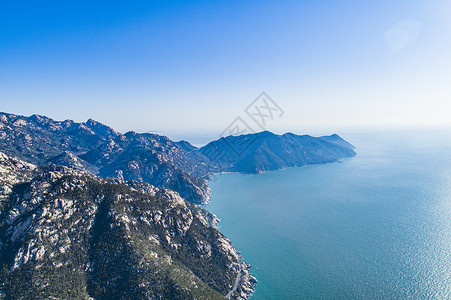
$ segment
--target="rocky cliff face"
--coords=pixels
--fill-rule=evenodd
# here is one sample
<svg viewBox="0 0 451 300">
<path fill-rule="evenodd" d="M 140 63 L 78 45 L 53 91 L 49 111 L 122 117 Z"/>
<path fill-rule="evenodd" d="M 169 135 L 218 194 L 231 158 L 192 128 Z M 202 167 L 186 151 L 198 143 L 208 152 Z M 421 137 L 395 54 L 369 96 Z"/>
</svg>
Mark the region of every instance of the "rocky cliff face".
<svg viewBox="0 0 451 300">
<path fill-rule="evenodd" d="M 174 191 L 157 188 L 144 182 L 104 179 L 87 172 L 59 166 L 38 167 L 0 153 L 0 174 L 3 181 L 2 204 L 0 211 L 0 298 L 11 299 L 25 298 L 106 299 L 223 299 L 230 291 L 234 291 L 232 298 L 245 299 L 251 293 L 254 280 L 246 270 L 250 267 L 245 264 L 228 239 L 215 229 L 216 218 L 196 205 L 186 202 Z M 239 281 L 238 290 L 232 289 L 238 277 Z"/>
<path fill-rule="evenodd" d="M 36 168 L 36 166 L 22 161 L 16 158 L 11 158 L 4 154 L 5 153 L 0 152 L 0 214 L 5 204 L 7 199 L 12 192 L 13 187 L 32 178 L 33 172 Z"/>
<path fill-rule="evenodd" d="M 197 151 L 184 150 L 191 148 L 186 144 L 180 145 L 163 136 L 152 134 L 138 134 L 134 132 L 129 132 L 123 135 L 109 127 L 93 120 L 82 123 L 76 123 L 70 120 L 58 122 L 46 117 L 35 115 L 27 117 L 10 114 L 0 113 L 0 150 L 9 155 L 37 165 L 44 165 L 55 164 L 88 171 L 99 176 L 129 180 L 137 180 L 144 181 L 159 187 L 173 189 L 180 193 L 183 198 L 195 203 L 204 203 L 209 200 L 210 192 L 207 182 L 207 175 L 213 165 L 207 158 Z"/>
</svg>

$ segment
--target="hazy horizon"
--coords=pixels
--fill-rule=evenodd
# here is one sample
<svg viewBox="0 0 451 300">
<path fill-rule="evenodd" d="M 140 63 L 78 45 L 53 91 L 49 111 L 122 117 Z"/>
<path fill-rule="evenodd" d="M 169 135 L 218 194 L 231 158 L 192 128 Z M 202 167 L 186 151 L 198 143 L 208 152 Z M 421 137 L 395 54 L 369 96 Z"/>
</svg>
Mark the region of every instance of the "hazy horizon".
<svg viewBox="0 0 451 300">
<path fill-rule="evenodd" d="M 451 126 L 451 87 L 448 82 L 451 77 L 451 5 L 444 0 L 390 1 L 385 0 L 374 3 L 326 1 L 321 3 L 264 1 L 231 3 L 220 1 L 134 1 L 123 5 L 119 2 L 79 2 L 75 4 L 44 2 L 19 2 L 4 4 L 0 13 L 0 97 L 1 111 L 22 115 L 41 114 L 58 120 L 71 119 L 80 122 L 92 118 L 121 131 L 154 132 L 179 139 L 214 133 L 218 134 L 237 117 L 244 115 L 244 109 L 264 90 L 284 111 L 283 116 L 266 124 L 265 129 L 279 133 L 290 130 L 298 133 L 327 134 L 339 131 L 398 128 L 438 128 Z"/>
<path fill-rule="evenodd" d="M 416 134 L 423 133 L 431 133 L 433 136 L 444 135 L 451 137 L 451 126 L 436 126 L 432 125 L 426 126 L 399 126 L 385 127 L 381 126 L 367 127 L 336 127 L 332 126 L 312 127 L 287 127 L 273 126 L 278 124 L 275 120 L 272 124 L 270 121 L 266 129 L 262 129 L 249 122 L 255 129 L 253 133 L 257 133 L 263 131 L 269 131 L 281 135 L 287 133 L 292 133 L 300 135 L 305 134 L 318 137 L 336 134 L 352 143 L 351 137 L 358 135 L 364 135 L 368 136 L 373 135 L 387 134 L 399 137 L 403 135 L 413 138 Z M 189 142 L 196 147 L 201 147 L 212 141 L 216 140 L 226 135 L 224 132 L 225 126 L 212 129 L 200 128 L 196 128 L 189 131 L 184 130 L 183 127 L 175 130 L 164 131 L 156 130 L 146 130 L 142 131 L 131 128 L 124 130 L 119 130 L 110 124 L 102 123 L 123 134 L 132 131 L 139 133 L 151 133 L 166 136 L 175 142 L 184 140 Z M 63 121 L 69 119 L 78 122 L 85 122 L 92 118 L 79 120 L 75 120 L 68 118 L 53 120 L 57 121 Z M 10 114 L 20 115 L 13 112 L 2 112 Z M 21 115 L 27 118 L 32 115 Z M 246 132 L 245 134 L 253 132 Z"/>
</svg>

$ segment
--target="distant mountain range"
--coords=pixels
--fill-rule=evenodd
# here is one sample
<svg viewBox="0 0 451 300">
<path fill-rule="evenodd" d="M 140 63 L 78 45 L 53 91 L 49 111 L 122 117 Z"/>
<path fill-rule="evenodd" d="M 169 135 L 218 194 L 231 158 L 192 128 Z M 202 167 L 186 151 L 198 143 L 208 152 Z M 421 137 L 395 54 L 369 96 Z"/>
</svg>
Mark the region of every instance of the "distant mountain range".
<svg viewBox="0 0 451 300">
<path fill-rule="evenodd" d="M 83 123 L 77 123 L 70 120 L 56 121 L 44 116 L 34 115 L 27 117 L 4 113 L 0 113 L 0 150 L 6 154 L 37 165 L 46 165 L 55 164 L 86 171 L 102 177 L 143 181 L 160 188 L 166 188 L 176 191 L 185 199 L 194 203 L 206 203 L 210 196 L 208 181 L 210 175 L 216 172 L 238 172 L 252 174 L 270 170 L 313 164 L 336 162 L 345 157 L 355 156 L 354 147 L 337 135 L 316 138 L 306 135 L 300 136 L 290 133 L 278 135 L 268 132 L 246 135 L 225 137 L 198 148 L 186 141 L 174 142 L 167 137 L 148 133 L 140 134 L 132 131 L 122 134 L 107 126 L 91 119 Z"/>
</svg>

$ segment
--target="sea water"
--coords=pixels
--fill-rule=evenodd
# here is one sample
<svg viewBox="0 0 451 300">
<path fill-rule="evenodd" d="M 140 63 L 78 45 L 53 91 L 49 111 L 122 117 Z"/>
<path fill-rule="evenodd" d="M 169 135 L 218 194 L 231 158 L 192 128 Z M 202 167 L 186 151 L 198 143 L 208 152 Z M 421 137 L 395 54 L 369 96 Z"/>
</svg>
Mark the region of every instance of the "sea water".
<svg viewBox="0 0 451 300">
<path fill-rule="evenodd" d="M 337 163 L 294 168 L 255 175 L 230 174 L 218 175 L 211 181 L 212 195 L 211 203 L 204 207 L 221 218 L 220 231 L 227 236 L 242 254 L 245 261 L 252 265 L 251 272 L 259 281 L 251 300 L 266 299 L 451 299 L 451 134 L 432 132 L 409 133 L 403 132 L 364 133 L 343 136 L 356 146 L 357 156 Z"/>
</svg>

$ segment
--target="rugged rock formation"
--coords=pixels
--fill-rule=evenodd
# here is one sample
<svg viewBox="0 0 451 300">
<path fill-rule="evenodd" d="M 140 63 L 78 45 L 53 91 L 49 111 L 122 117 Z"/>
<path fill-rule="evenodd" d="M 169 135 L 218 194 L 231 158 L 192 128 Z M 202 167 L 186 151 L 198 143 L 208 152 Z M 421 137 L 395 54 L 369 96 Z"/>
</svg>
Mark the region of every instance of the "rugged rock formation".
<svg viewBox="0 0 451 300">
<path fill-rule="evenodd" d="M 33 164 L 42 165 L 56 164 L 87 171 L 105 177 L 118 178 L 124 180 L 137 180 L 144 181 L 159 187 L 173 189 L 180 193 L 183 198 L 195 203 L 204 203 L 208 201 L 210 196 L 207 180 L 209 172 L 214 168 L 212 163 L 198 151 L 186 151 L 191 148 L 187 143 L 177 144 L 166 137 L 153 134 L 138 134 L 134 132 L 129 132 L 123 135 L 109 127 L 93 120 L 82 123 L 76 123 L 70 120 L 58 122 L 46 117 L 35 115 L 27 117 L 4 113 L 0 113 L 0 150 L 9 156 L 16 157 Z"/>
<path fill-rule="evenodd" d="M 87 172 L 60 166 L 49 166 L 37 167 L 0 153 L 0 168 L 3 190 L 0 214 L 0 298 L 11 299 L 26 298 L 105 299 L 222 299 L 234 288 L 235 282 L 239 278 L 238 288 L 231 297 L 244 300 L 251 293 L 254 280 L 248 273 L 248 267 L 228 239 L 215 229 L 216 218 L 196 205 L 186 202 L 174 191 L 162 189 L 137 181 L 123 182 L 116 179 L 104 179 Z"/>
</svg>

